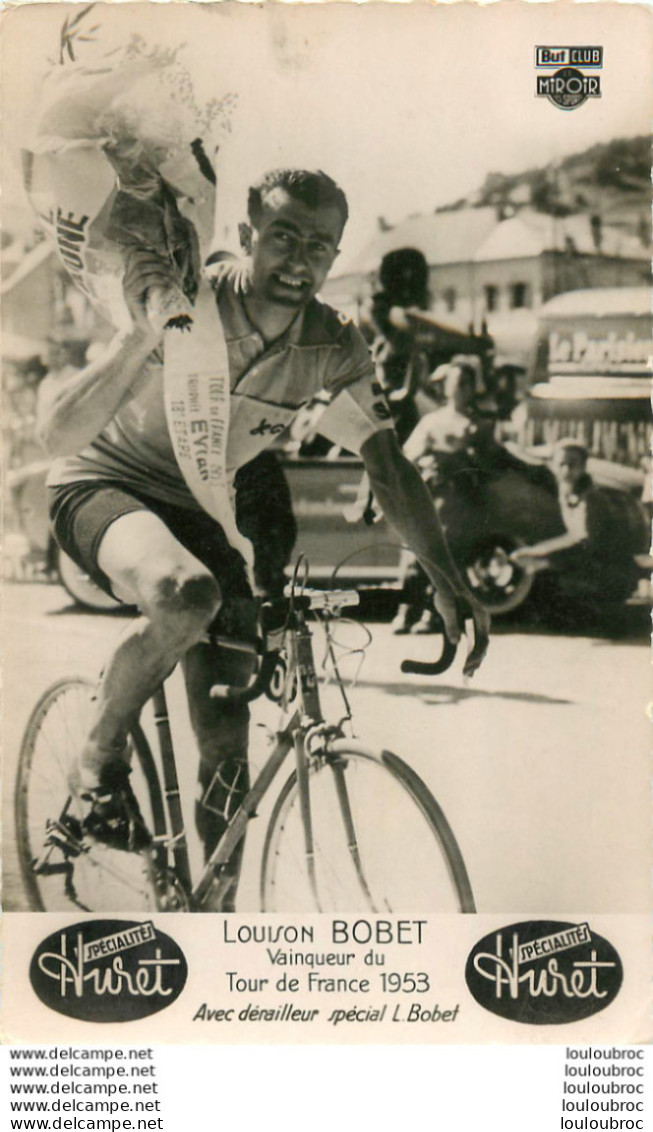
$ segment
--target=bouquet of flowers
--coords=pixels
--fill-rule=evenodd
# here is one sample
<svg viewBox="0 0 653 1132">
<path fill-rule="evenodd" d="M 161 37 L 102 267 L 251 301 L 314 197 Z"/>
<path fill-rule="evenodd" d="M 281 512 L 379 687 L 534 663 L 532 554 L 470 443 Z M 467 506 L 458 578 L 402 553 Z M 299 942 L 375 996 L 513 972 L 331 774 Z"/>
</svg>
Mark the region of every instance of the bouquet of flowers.
<svg viewBox="0 0 653 1132">
<path fill-rule="evenodd" d="M 216 187 L 214 160 L 222 131 L 228 131 L 235 98 L 231 93 L 198 105 L 191 75 L 179 58 L 180 50 L 147 44 L 141 35 L 133 35 L 120 47 L 102 46 L 103 28 L 91 23 L 92 4 L 65 21 L 61 34 L 60 55 L 45 78 L 41 101 L 22 157 L 26 191 L 47 235 L 52 240 L 63 263 L 80 288 L 113 324 L 120 327 L 126 319 L 121 283 L 127 259 L 136 249 L 153 253 L 169 267 L 171 281 L 165 307 L 178 326 L 188 322 L 197 290 L 201 264 L 213 234 Z"/>
<path fill-rule="evenodd" d="M 181 49 L 149 45 L 137 34 L 113 50 L 108 48 L 108 32 L 99 25 L 86 27 L 93 4 L 67 20 L 62 29 L 59 58 L 46 77 L 41 101 L 23 157 L 25 188 L 41 223 L 71 277 L 116 329 L 131 323 L 121 284 L 131 255 L 154 255 L 166 267 L 170 285 L 142 298 L 163 319 L 163 392 L 169 431 L 177 462 L 189 488 L 205 510 L 220 522 L 232 546 L 241 552 L 251 573 L 252 547 L 237 529 L 226 462 L 226 445 L 229 432 L 230 392 L 227 348 L 211 287 L 199 274 L 213 237 L 216 185 L 213 161 L 222 131 L 229 129 L 234 95 L 198 104 L 190 71 L 179 60 Z"/>
</svg>

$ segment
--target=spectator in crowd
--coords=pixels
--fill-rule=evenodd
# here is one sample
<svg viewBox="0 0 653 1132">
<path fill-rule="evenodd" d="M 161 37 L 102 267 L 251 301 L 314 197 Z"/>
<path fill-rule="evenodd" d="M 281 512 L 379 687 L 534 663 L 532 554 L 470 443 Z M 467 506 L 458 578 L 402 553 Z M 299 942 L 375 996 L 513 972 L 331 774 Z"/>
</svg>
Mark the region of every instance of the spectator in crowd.
<svg viewBox="0 0 653 1132">
<path fill-rule="evenodd" d="M 432 384 L 441 384 L 443 392 L 443 404 L 421 418 L 404 445 L 404 453 L 411 461 L 420 465 L 425 461 L 436 464 L 452 453 L 464 450 L 468 447 L 476 431 L 476 412 L 475 408 L 476 382 L 475 368 L 464 356 L 455 356 L 450 363 L 437 368 L 430 379 Z"/>
<path fill-rule="evenodd" d="M 643 548 L 637 545 L 641 526 L 635 503 L 626 493 L 609 488 L 596 486 L 587 471 L 588 454 L 586 446 L 574 438 L 562 438 L 555 444 L 552 459 L 552 470 L 557 483 L 559 504 L 565 531 L 560 535 L 514 551 L 511 559 L 523 569 L 531 573 L 548 570 L 565 575 L 565 592 L 569 595 L 594 593 L 603 602 L 622 601 L 631 593 L 637 579 L 637 569 L 632 556 Z"/>
</svg>

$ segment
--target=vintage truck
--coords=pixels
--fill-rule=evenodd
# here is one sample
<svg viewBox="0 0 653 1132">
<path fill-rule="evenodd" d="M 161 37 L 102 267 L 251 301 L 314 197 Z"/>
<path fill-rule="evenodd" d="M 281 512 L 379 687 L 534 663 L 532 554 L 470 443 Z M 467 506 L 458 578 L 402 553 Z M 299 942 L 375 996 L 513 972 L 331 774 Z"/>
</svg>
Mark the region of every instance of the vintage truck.
<svg viewBox="0 0 653 1132">
<path fill-rule="evenodd" d="M 528 395 L 522 406 L 521 442 L 527 446 L 554 442 L 562 436 L 572 435 L 583 441 L 593 456 L 629 467 L 642 469 L 650 455 L 651 421 L 652 292 L 649 287 L 585 289 L 558 295 L 542 307 L 539 320 L 539 331 L 530 366 Z"/>
</svg>

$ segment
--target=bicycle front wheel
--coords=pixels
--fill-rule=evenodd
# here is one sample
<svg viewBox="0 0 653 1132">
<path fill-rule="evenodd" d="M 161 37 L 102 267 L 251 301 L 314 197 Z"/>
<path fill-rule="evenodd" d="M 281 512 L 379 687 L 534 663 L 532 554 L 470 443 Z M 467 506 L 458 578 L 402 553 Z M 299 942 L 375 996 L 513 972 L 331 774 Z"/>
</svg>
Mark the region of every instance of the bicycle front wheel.
<svg viewBox="0 0 653 1132">
<path fill-rule="evenodd" d="M 391 752 L 376 753 L 346 741 L 338 741 L 313 762 L 308 776 L 314 854 L 306 852 L 306 823 L 302 814 L 296 771 L 286 781 L 273 810 L 264 845 L 261 879 L 261 901 L 263 912 L 310 911 L 384 913 L 475 912 L 473 895 L 464 861 L 452 830 L 439 804 L 413 769 Z"/>
<path fill-rule="evenodd" d="M 91 725 L 95 685 L 77 677 L 60 680 L 45 692 L 32 712 L 23 739 L 19 757 L 15 794 L 15 817 L 18 856 L 25 889 L 32 911 L 155 911 L 153 854 L 149 853 L 130 853 L 102 846 L 82 836 L 80 805 L 70 787 L 75 778 L 78 757 Z M 151 751 L 139 727 L 132 734 L 132 784 L 149 829 L 156 834 L 165 834 L 165 819 L 160 787 Z"/>
</svg>

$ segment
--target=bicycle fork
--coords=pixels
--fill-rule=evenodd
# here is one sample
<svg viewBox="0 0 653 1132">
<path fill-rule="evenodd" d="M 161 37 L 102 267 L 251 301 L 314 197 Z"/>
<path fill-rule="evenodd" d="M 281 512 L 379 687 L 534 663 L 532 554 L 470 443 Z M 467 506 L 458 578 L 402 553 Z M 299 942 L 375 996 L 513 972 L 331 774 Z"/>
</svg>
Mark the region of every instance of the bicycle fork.
<svg viewBox="0 0 653 1132">
<path fill-rule="evenodd" d="M 291 666 L 295 667 L 297 672 L 301 725 L 294 737 L 299 804 L 304 838 L 304 849 L 307 873 L 312 895 L 318 911 L 322 910 L 319 897 L 315 864 L 315 851 L 310 799 L 309 776 L 309 763 L 305 740 L 308 727 L 320 725 L 323 721 L 317 679 L 314 664 L 310 630 L 307 625 L 303 613 L 299 612 L 291 639 Z"/>
<path fill-rule="evenodd" d="M 310 773 L 310 758 L 306 748 L 306 731 L 300 730 L 295 735 L 295 748 L 298 794 L 301 818 L 304 835 L 304 853 L 310 889 L 318 911 L 322 911 L 316 869 L 316 857 L 311 806 Z M 355 822 L 346 781 L 346 765 L 340 757 L 330 758 L 324 755 L 317 755 L 327 761 L 327 771 L 333 775 L 337 800 L 344 828 L 348 852 L 361 890 L 368 903 L 371 912 L 376 913 L 379 909 L 375 903 L 364 871 L 359 848 Z"/>
<path fill-rule="evenodd" d="M 348 849 L 356 872 L 361 889 L 366 898 L 373 913 L 380 912 L 374 901 L 363 870 L 352 812 L 346 783 L 345 770 L 342 760 L 338 758 L 330 764 L 334 777 L 337 795 L 345 829 Z"/>
<path fill-rule="evenodd" d="M 306 746 L 307 728 L 313 726 L 319 727 L 323 723 L 317 677 L 314 666 L 310 631 L 300 613 L 293 639 L 294 658 L 298 675 L 302 722 L 302 728 L 296 732 L 294 740 L 299 803 L 304 836 L 304 852 L 310 889 L 318 911 L 322 911 L 316 871 L 316 861 L 310 793 L 310 774 L 309 753 Z M 362 891 L 373 913 L 377 911 L 362 865 L 353 815 L 346 781 L 345 768 L 341 759 L 329 760 L 329 769 L 333 774 L 339 807 L 344 826 L 348 850 Z"/>
<path fill-rule="evenodd" d="M 315 852 L 310 800 L 309 777 L 309 765 L 305 745 L 303 731 L 298 731 L 295 736 L 296 769 L 300 810 L 304 835 L 304 851 L 309 882 L 312 894 L 318 911 L 322 911 L 317 884 L 315 864 Z"/>
</svg>

